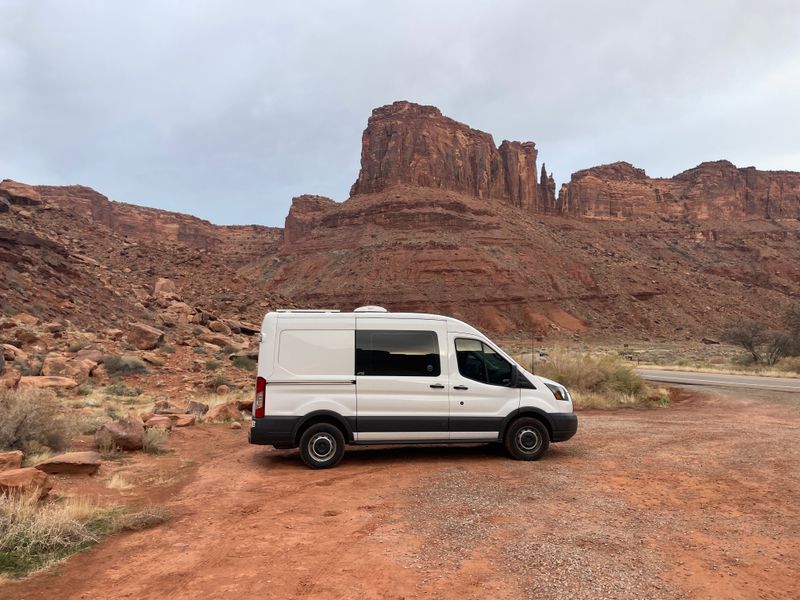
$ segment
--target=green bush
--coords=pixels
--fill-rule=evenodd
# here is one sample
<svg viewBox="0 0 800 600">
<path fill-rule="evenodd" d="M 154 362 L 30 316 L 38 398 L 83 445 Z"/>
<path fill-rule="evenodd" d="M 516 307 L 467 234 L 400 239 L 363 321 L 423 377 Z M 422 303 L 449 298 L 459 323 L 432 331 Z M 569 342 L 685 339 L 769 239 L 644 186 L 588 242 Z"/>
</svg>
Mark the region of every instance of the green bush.
<svg viewBox="0 0 800 600">
<path fill-rule="evenodd" d="M 220 368 L 221 364 L 219 361 L 212 359 L 207 361 L 206 360 L 205 366 L 206 370 L 212 371 Z"/>
<path fill-rule="evenodd" d="M 107 356 L 103 358 L 103 363 L 108 374 L 112 376 L 120 376 L 147 372 L 147 367 L 143 360 L 137 356 L 129 355 L 124 355 L 120 356 Z"/>
<path fill-rule="evenodd" d="M 21 450 L 25 452 L 40 452 L 47 449 L 57 451 L 66 449 L 75 430 L 75 422 L 55 410 L 57 403 L 52 393 L 41 390 L 22 391 L 16 390 L 0 390 L 0 451 L 9 450 Z"/>
</svg>

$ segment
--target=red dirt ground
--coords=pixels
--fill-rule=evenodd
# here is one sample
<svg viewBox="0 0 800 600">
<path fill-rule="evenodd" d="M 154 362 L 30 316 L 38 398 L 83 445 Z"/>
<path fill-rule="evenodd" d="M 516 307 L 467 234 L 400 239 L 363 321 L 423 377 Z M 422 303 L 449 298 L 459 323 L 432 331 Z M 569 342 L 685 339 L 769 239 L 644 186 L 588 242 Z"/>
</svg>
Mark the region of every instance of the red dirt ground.
<svg viewBox="0 0 800 600">
<path fill-rule="evenodd" d="M 138 456 L 127 463 L 106 465 L 100 474 L 76 487 L 74 479 L 58 478 L 54 493 L 89 493 L 122 501 L 153 501 L 167 505 L 174 514 L 169 523 L 147 531 L 114 536 L 95 547 L 27 580 L 0 584 L 0 598 L 136 598 L 470 598 L 797 598 L 800 593 L 800 404 L 795 400 L 736 400 L 718 395 L 684 396 L 669 409 L 582 413 L 579 434 L 567 443 L 555 445 L 540 463 L 509 461 L 499 449 L 488 446 L 359 448 L 348 452 L 337 469 L 316 472 L 303 467 L 296 452 L 247 446 L 246 433 L 211 424 L 173 432 L 171 454 L 159 457 Z M 127 492 L 107 490 L 102 483 L 116 469 L 138 486 Z"/>
</svg>

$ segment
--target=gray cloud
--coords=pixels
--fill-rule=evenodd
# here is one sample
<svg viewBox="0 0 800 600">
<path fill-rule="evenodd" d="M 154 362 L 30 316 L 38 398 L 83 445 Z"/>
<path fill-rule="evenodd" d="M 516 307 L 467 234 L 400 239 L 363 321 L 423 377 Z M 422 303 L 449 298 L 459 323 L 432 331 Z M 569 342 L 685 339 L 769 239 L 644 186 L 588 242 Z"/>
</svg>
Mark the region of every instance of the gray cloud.
<svg viewBox="0 0 800 600">
<path fill-rule="evenodd" d="M 318 193 L 344 200 L 357 172 L 362 131 L 372 108 L 401 98 L 435 105 L 452 117 L 504 139 L 534 140 L 559 182 L 568 179 L 571 172 L 600 163 L 626 159 L 656 176 L 669 176 L 705 160 L 724 159 L 768 169 L 800 170 L 800 5 L 795 1 L 545 1 L 331 2 L 157 1 L 117 2 L 0 0 L 0 176 L 35 183 L 85 183 L 116 199 L 195 214 L 218 223 L 282 224 L 292 195 Z"/>
</svg>

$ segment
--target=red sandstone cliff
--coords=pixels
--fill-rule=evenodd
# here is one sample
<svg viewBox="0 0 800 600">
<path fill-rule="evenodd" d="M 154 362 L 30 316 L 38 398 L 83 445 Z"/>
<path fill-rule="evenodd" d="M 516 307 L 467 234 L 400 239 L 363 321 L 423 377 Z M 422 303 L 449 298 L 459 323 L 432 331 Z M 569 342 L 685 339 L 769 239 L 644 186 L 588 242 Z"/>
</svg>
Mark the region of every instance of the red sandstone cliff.
<svg viewBox="0 0 800 600">
<path fill-rule="evenodd" d="M 559 210 L 567 214 L 595 218 L 659 217 L 672 216 L 697 220 L 754 218 L 761 219 L 800 219 L 800 173 L 785 171 L 761 171 L 752 167 L 738 168 L 728 161 L 704 162 L 671 178 L 649 178 L 644 171 L 624 162 L 620 162 L 591 168 L 574 173 L 569 183 L 563 185 L 559 197 Z"/>
<path fill-rule="evenodd" d="M 357 180 L 351 189 L 351 196 L 380 192 L 397 185 L 407 185 L 453 191 L 480 198 L 497 199 L 530 211 L 543 212 L 551 208 L 547 198 L 541 196 L 537 176 L 537 152 L 534 142 L 503 141 L 497 148 L 490 134 L 476 130 L 442 115 L 438 108 L 401 101 L 374 110 L 362 138 L 361 169 Z"/>
</svg>

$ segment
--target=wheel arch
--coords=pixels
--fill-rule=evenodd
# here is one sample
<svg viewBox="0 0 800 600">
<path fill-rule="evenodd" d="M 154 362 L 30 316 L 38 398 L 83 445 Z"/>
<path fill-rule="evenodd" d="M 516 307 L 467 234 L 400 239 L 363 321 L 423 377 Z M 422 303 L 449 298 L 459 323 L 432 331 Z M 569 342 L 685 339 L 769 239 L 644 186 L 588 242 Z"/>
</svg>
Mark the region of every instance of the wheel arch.
<svg viewBox="0 0 800 600">
<path fill-rule="evenodd" d="M 328 423 L 340 428 L 345 438 L 345 442 L 352 442 L 354 438 L 352 427 L 346 418 L 335 412 L 327 410 L 317 410 L 306 415 L 296 423 L 292 431 L 291 438 L 294 444 L 297 445 L 304 430 L 310 426 L 317 423 Z"/>
<path fill-rule="evenodd" d="M 526 417 L 531 417 L 537 419 L 544 425 L 547 430 L 550 441 L 553 437 L 553 429 L 552 424 L 546 412 L 534 407 L 521 407 L 510 414 L 504 419 L 501 430 L 501 442 L 505 440 L 506 433 L 510 425 L 519 418 Z"/>
</svg>

